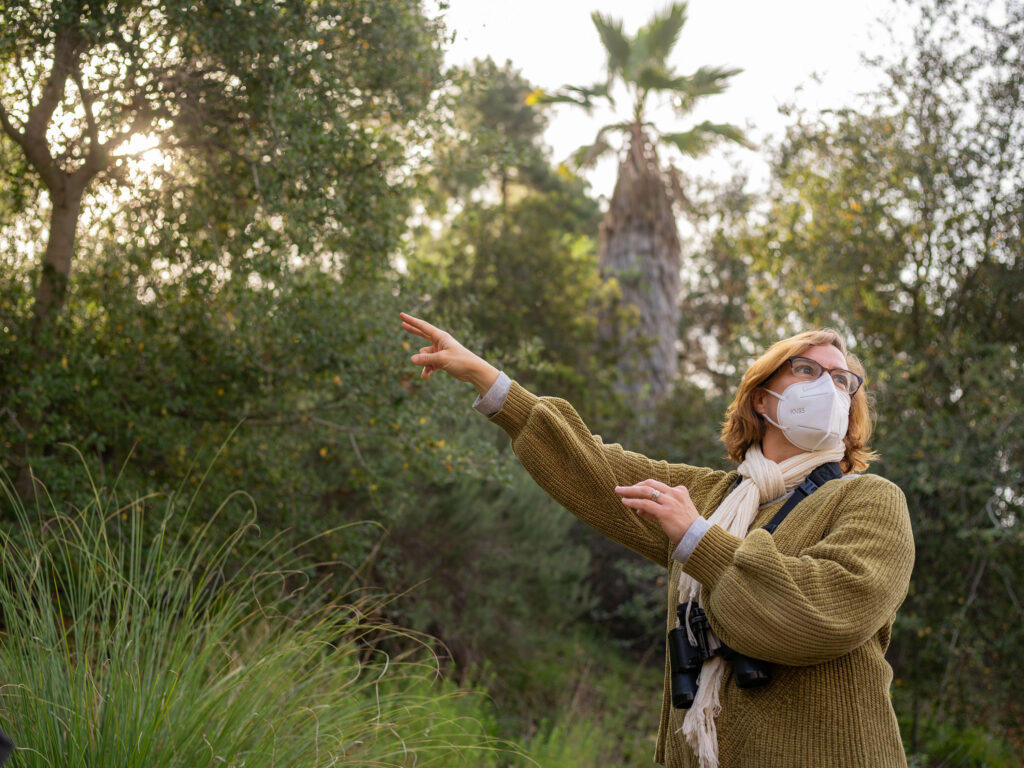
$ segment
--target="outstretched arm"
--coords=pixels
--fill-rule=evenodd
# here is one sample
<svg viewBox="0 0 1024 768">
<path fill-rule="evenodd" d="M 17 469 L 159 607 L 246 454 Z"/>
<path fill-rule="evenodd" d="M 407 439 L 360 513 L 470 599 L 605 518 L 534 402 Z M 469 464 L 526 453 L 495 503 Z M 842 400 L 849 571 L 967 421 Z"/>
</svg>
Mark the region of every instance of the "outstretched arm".
<svg viewBox="0 0 1024 768">
<path fill-rule="evenodd" d="M 651 490 L 687 485 L 694 504 L 690 519 L 705 509 L 713 509 L 728 490 L 727 473 L 686 465 L 655 461 L 614 444 L 605 444 L 600 437 L 591 433 L 573 407 L 561 398 L 535 396 L 513 380 L 499 410 L 489 417 L 509 434 L 518 458 L 537 483 L 560 504 L 602 534 L 663 566 L 667 566 L 679 536 L 668 536 L 644 509 L 629 509 L 637 495 L 651 495 Z M 460 380 L 473 383 L 481 397 L 499 377 L 498 370 L 464 348 L 447 333 L 421 320 L 402 314 L 403 329 L 432 342 L 411 358 L 412 363 L 424 366 L 423 377 L 441 369 Z M 634 488 L 619 494 L 617 489 Z"/>
</svg>

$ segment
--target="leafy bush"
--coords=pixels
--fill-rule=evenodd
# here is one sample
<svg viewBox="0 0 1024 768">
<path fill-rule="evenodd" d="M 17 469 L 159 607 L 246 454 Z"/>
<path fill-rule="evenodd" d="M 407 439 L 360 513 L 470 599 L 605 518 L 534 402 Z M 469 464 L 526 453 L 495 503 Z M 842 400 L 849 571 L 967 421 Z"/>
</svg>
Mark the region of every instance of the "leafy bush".
<svg viewBox="0 0 1024 768">
<path fill-rule="evenodd" d="M 408 598 L 395 601 L 400 623 L 427 631 L 443 639 L 463 673 L 487 661 L 499 677 L 533 651 L 538 634 L 563 632 L 582 616 L 589 602 L 585 584 L 589 559 L 587 551 L 569 538 L 574 518 L 563 510 L 518 467 L 510 483 L 459 475 L 452 484 L 432 488 L 416 507 L 406 510 L 401 524 L 393 528 L 389 538 L 390 578 L 400 587 L 413 587 Z"/>
<path fill-rule="evenodd" d="M 908 760 L 911 768 L 923 768 L 934 766 L 945 768 L 1016 768 L 1021 765 L 1020 758 L 1008 741 L 994 733 L 974 727 L 959 727 L 946 723 L 933 723 L 926 727 L 927 734 L 919 751 L 909 756 Z"/>
</svg>

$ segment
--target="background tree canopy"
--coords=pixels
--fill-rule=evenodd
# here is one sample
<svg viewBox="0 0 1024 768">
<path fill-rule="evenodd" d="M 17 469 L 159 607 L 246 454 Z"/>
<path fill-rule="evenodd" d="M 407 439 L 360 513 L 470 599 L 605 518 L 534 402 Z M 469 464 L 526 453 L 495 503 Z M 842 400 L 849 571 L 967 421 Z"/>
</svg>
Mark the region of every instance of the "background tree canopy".
<svg viewBox="0 0 1024 768">
<path fill-rule="evenodd" d="M 685 196 L 688 230 L 677 318 L 655 335 L 679 339 L 675 381 L 656 405 L 622 395 L 617 344 L 638 329 L 621 281 L 598 258 L 603 207 L 583 181 L 552 160 L 542 138 L 548 115 L 535 96 L 551 84 L 528 82 L 510 61 L 444 70 L 445 24 L 417 0 L 213 3 L 60 1 L 0 3 L 0 454 L 14 494 L 2 498 L 2 535 L 59 556 L 20 526 L 37 505 L 46 526 L 100 508 L 119 542 L 174 533 L 201 553 L 230 541 L 225 573 L 269 549 L 293 553 L 290 572 L 316 586 L 307 599 L 324 610 L 353 589 L 399 597 L 355 602 L 368 625 L 354 633 L 351 658 L 408 658 L 417 632 L 438 655 L 447 687 L 487 692 L 464 707 L 479 734 L 513 740 L 543 766 L 636 765 L 650 761 L 660 689 L 662 574 L 579 525 L 525 477 L 498 431 L 471 410 L 472 393 L 449 379 L 419 380 L 396 321 L 399 309 L 426 316 L 538 393 L 569 398 L 596 434 L 668 460 L 725 466 L 717 423 L 745 367 L 771 340 L 814 325 L 839 327 L 864 363 L 878 414 L 879 471 L 907 493 L 917 538 L 917 566 L 890 648 L 896 709 L 912 766 L 1013 766 L 1024 749 L 1023 713 L 1014 686 L 1022 673 L 1024 457 L 1021 302 L 1024 292 L 1024 3 L 914 0 L 919 18 L 911 45 L 878 62 L 886 84 L 863 105 L 821 114 L 789 111 L 789 132 L 771 147 L 769 187 L 755 192 L 741 175 L 725 182 L 658 176 L 661 191 Z M 666 69 L 658 82 L 693 98 L 718 88 L 728 73 L 688 86 Z M 638 51 L 656 23 L 629 39 L 599 17 L 610 56 L 623 40 Z M 253 505 L 267 544 L 238 534 L 238 522 Z M 2 702 L 0 723 L 22 743 L 21 712 Z M 518 765 L 514 749 L 465 764 Z M 133 567 L 97 554 L 105 574 Z M 3 658 L 16 658 L 4 621 Z M 620 66 L 637 83 L 656 74 Z M 562 93 L 596 99 L 601 88 Z M 670 8 L 661 25 L 681 29 Z"/>
</svg>

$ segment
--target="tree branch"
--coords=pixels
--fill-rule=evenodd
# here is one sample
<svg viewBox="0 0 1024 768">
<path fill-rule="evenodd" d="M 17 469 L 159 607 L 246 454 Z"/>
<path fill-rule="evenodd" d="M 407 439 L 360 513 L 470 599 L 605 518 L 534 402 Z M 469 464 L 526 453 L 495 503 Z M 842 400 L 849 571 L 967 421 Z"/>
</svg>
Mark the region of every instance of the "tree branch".
<svg viewBox="0 0 1024 768">
<path fill-rule="evenodd" d="M 67 79 L 76 67 L 80 52 L 79 47 L 82 41 L 81 35 L 70 28 L 64 28 L 57 33 L 55 44 L 53 63 L 39 103 L 30 109 L 25 128 L 25 136 L 32 141 L 45 140 L 45 134 L 56 108 L 62 100 Z"/>
<path fill-rule="evenodd" d="M 22 146 L 24 141 L 24 135 L 18 132 L 10 120 L 10 116 L 2 102 L 0 102 L 0 125 L 8 136 L 20 146 Z"/>
<path fill-rule="evenodd" d="M 87 158 L 91 158 L 94 152 L 96 152 L 100 146 L 98 132 L 98 128 L 93 111 L 94 100 L 91 95 L 84 86 L 79 68 L 76 67 L 72 73 L 72 78 L 82 99 L 86 122 L 86 133 L 89 139 L 89 145 L 87 154 Z"/>
<path fill-rule="evenodd" d="M 156 149 L 163 149 L 163 146 L 159 146 L 132 152 L 124 152 L 111 156 L 117 161 L 118 161 L 140 157 Z"/>
<path fill-rule="evenodd" d="M 5 110 L 2 119 L 4 129 L 21 148 L 26 158 L 39 174 L 44 184 L 52 194 L 60 191 L 64 182 L 63 174 L 56 164 L 46 141 L 46 133 L 57 107 L 61 102 L 67 80 L 76 65 L 80 53 L 79 49 L 82 39 L 79 33 L 69 29 L 59 31 L 55 45 L 53 64 L 39 102 L 30 108 L 23 132 L 19 133 L 14 129 Z"/>
<path fill-rule="evenodd" d="M 0 102 L 0 125 L 5 133 L 21 148 L 23 154 L 29 162 L 36 170 L 47 189 L 52 193 L 60 189 L 62 185 L 61 173 L 55 164 L 45 140 L 41 141 L 34 141 L 24 133 L 20 133 L 10 120 L 10 115 Z"/>
</svg>

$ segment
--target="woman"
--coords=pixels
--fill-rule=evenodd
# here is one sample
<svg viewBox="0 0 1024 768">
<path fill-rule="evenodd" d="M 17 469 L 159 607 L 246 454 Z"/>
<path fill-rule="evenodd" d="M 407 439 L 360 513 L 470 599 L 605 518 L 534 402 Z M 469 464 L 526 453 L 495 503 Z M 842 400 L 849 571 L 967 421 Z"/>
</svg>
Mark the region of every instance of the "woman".
<svg viewBox="0 0 1024 768">
<path fill-rule="evenodd" d="M 668 569 L 667 631 L 677 628 L 680 604 L 685 621 L 693 622 L 695 603 L 706 612 L 708 645 L 720 642 L 737 654 L 764 662 L 771 681 L 759 688 L 740 688 L 735 668 L 740 657 L 717 654 L 703 661 L 695 700 L 688 710 L 673 708 L 669 658 L 655 761 L 671 768 L 840 767 L 886 768 L 907 765 L 888 691 L 893 672 L 884 658 L 896 610 L 906 596 L 914 555 L 913 538 L 904 494 L 880 476 L 858 474 L 877 456 L 867 446 L 871 425 L 860 365 L 834 330 L 810 331 L 776 343 L 748 369 L 727 412 L 721 437 L 738 469 L 729 472 L 652 460 L 592 435 L 570 404 L 562 399 L 535 396 L 429 323 L 402 313 L 402 328 L 431 342 L 411 358 L 426 379 L 437 370 L 474 385 L 479 395 L 474 406 L 510 435 L 514 451 L 527 471 L 555 500 L 598 531 Z M 806 478 L 819 467 L 835 467 L 835 477 L 803 497 Z M 790 510 L 773 534 L 763 528 L 783 507 Z M 688 639 L 695 644 L 699 633 L 690 622 Z"/>
</svg>

